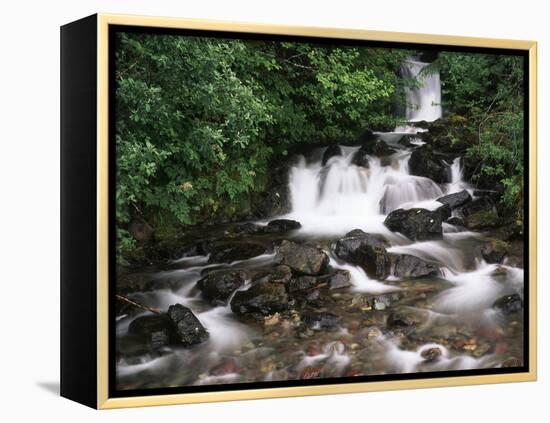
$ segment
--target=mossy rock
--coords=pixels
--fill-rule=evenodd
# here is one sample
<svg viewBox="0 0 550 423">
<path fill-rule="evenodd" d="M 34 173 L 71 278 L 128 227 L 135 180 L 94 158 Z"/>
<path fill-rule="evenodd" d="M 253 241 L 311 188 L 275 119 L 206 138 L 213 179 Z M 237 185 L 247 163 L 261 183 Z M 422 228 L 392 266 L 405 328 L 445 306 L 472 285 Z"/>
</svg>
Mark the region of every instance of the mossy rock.
<svg viewBox="0 0 550 423">
<path fill-rule="evenodd" d="M 498 227 L 501 223 L 501 222 L 497 213 L 495 210 L 489 209 L 491 210 L 484 210 L 473 213 L 466 217 L 465 224 L 468 229 L 475 230 L 481 230 L 485 229 Z"/>
<path fill-rule="evenodd" d="M 481 247 L 481 254 L 484 259 L 487 263 L 501 263 L 508 254 L 510 250 L 510 243 L 497 239 L 490 239 L 486 244 Z"/>
</svg>

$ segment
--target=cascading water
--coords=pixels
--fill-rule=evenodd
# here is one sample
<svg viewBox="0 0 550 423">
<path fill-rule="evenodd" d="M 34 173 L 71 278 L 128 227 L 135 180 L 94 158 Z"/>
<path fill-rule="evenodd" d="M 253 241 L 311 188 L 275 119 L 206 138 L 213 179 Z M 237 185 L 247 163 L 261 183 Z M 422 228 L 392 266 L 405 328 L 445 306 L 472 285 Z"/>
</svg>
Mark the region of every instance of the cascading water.
<svg viewBox="0 0 550 423">
<path fill-rule="evenodd" d="M 198 280 L 212 270 L 245 269 L 249 277 L 240 290 L 247 290 L 254 284 L 252 276 L 275 266 L 275 254 L 271 252 L 247 259 L 211 264 L 208 256 L 190 257 L 174 261 L 169 268 L 137 276 L 151 279 L 160 288 L 139 290 L 131 295 L 132 300 L 165 311 L 171 304 L 179 303 L 189 307 L 210 333 L 209 341 L 190 349 L 166 348 L 155 352 L 136 350 L 128 333 L 129 320 L 149 313 L 117 316 L 117 337 L 121 336 L 120 347 L 132 351 L 117 364 L 117 382 L 130 388 L 143 387 L 197 385 L 297 378 L 343 376 L 351 366 L 369 374 L 454 370 L 498 366 L 502 361 L 503 344 L 517 355 L 520 346 L 506 322 L 491 306 L 500 295 L 523 293 L 523 274 L 520 268 L 485 263 L 479 256 L 480 235 L 444 223 L 443 239 L 415 242 L 389 230 L 383 223 L 389 213 L 399 208 L 420 208 L 435 210 L 442 205 L 437 199 L 445 195 L 473 189 L 463 180 L 461 157 L 449 162 L 451 183 L 438 184 L 428 178 L 410 175 L 409 164 L 412 151 L 425 142 L 411 134 L 417 131 L 413 126 L 397 127 L 394 132 L 376 134 L 396 151 L 389 156 L 381 158 L 365 154 L 362 167 L 355 164 L 355 156 L 362 153 L 359 146 L 340 146 L 340 153 L 323 162 L 324 149 L 318 149 L 307 159 L 301 156 L 289 172 L 291 212 L 281 218 L 297 220 L 302 228 L 284 236 L 297 242 L 320 243 L 329 257 L 331 270 L 347 272 L 352 286 L 336 292 L 321 310 L 337 307 L 345 311 L 335 330 L 318 330 L 328 323 L 321 319 L 311 329 L 295 328 L 290 321 L 280 323 L 278 314 L 264 318 L 266 322 L 250 326 L 236 319 L 229 305 L 215 306 L 203 299 L 197 289 Z M 388 243 L 387 252 L 391 257 L 414 256 L 438 267 L 439 275 L 416 279 L 403 279 L 394 276 L 378 281 L 361 267 L 338 259 L 327 246 L 355 228 L 384 238 Z M 403 61 L 402 74 L 418 81 L 418 86 L 406 89 L 407 103 L 406 119 L 410 122 L 433 121 L 441 117 L 441 89 L 438 73 L 421 73 L 428 64 L 411 59 Z M 401 338 L 391 335 L 404 327 L 383 328 L 390 320 L 388 309 L 397 314 L 399 325 L 408 325 L 409 317 L 423 341 L 410 348 L 399 344 Z M 302 299 L 316 314 L 319 299 L 308 297 Z M 408 148 L 398 143 L 406 133 L 409 138 Z M 270 235 L 259 235 L 262 242 Z"/>
<path fill-rule="evenodd" d="M 408 163 L 410 156 L 410 150 L 403 150 L 390 157 L 390 163 L 384 166 L 378 157 L 368 156 L 369 169 L 352 164 L 352 159 L 360 147 L 347 147 L 343 146 L 342 155 L 331 157 L 323 167 L 321 159 L 308 164 L 303 156 L 296 166 L 292 168 L 290 176 L 290 190 L 292 202 L 292 211 L 288 217 L 302 222 L 302 232 L 320 235 L 341 234 L 353 229 L 357 228 L 395 238 L 382 223 L 386 214 L 398 208 L 408 208 L 421 206 L 427 208 L 434 208 L 442 204 L 435 204 L 433 200 L 443 195 L 442 189 L 430 179 L 409 174 Z"/>
<path fill-rule="evenodd" d="M 441 101 L 441 86 L 439 72 L 421 72 L 430 64 L 414 60 L 412 58 L 402 62 L 402 74 L 404 78 L 416 81 L 418 87 L 405 87 L 407 107 L 406 118 L 408 122 L 416 122 L 421 121 L 432 122 L 440 118 L 442 114 Z"/>
</svg>

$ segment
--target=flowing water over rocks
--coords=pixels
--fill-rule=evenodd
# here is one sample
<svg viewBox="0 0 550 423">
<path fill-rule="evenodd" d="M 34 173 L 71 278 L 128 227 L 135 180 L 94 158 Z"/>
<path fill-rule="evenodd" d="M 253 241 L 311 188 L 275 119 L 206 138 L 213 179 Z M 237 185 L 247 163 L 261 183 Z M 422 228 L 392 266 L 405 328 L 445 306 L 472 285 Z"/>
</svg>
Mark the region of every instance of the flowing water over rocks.
<svg viewBox="0 0 550 423">
<path fill-rule="evenodd" d="M 479 229 L 484 227 L 474 218 L 486 210 L 484 196 L 463 180 L 461 157 L 442 159 L 407 126 L 392 133 L 372 134 L 357 145 L 330 145 L 299 157 L 289 173 L 290 212 L 267 221 L 222 225 L 198 237 L 187 256 L 119 277 L 117 292 L 147 309 L 120 300 L 117 304 L 117 388 L 126 389 L 389 374 L 514 366 L 523 364 L 523 268 L 506 263 L 509 249 Z M 407 112 L 408 121 L 433 121 L 441 116 L 439 75 L 426 76 L 423 88 L 407 92 L 410 101 L 417 104 Z M 425 64 L 409 60 L 403 68 L 416 77 Z"/>
</svg>

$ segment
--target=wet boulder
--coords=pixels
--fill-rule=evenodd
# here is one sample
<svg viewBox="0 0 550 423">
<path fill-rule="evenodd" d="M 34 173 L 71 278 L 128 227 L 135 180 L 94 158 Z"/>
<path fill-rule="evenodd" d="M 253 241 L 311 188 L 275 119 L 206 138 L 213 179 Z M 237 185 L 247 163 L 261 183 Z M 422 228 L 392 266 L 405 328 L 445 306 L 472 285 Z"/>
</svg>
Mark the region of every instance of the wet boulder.
<svg viewBox="0 0 550 423">
<path fill-rule="evenodd" d="M 438 266 L 434 264 L 411 255 L 403 254 L 404 255 L 399 255 L 395 258 L 394 275 L 400 278 L 415 278 L 437 276 L 440 274 L 440 270 Z"/>
<path fill-rule="evenodd" d="M 322 165 L 325 166 L 329 159 L 335 156 L 341 156 L 342 154 L 342 150 L 340 146 L 336 144 L 331 144 L 333 145 L 328 146 L 324 152 L 323 154 L 322 161 Z"/>
<path fill-rule="evenodd" d="M 390 312 L 387 317 L 386 324 L 387 328 L 392 330 L 407 329 L 413 329 L 417 326 L 425 321 L 425 316 L 421 315 L 420 313 L 413 309 L 398 308 Z"/>
<path fill-rule="evenodd" d="M 277 219 L 271 221 L 263 228 L 263 232 L 268 233 L 286 233 L 290 231 L 299 229 L 302 225 L 298 222 L 294 220 L 286 219 Z"/>
<path fill-rule="evenodd" d="M 484 244 L 481 248 L 481 254 L 484 259 L 487 263 L 501 263 L 510 251 L 510 244 L 504 241 L 496 239 L 492 239 Z"/>
<path fill-rule="evenodd" d="M 434 210 L 434 212 L 440 215 L 442 220 L 442 221 L 446 221 L 448 219 L 452 216 L 452 212 L 450 206 L 446 204 L 443 205 Z"/>
<path fill-rule="evenodd" d="M 460 227 L 464 227 L 465 225 L 464 221 L 462 218 L 458 217 L 454 216 L 456 217 L 450 217 L 444 222 L 454 226 Z"/>
<path fill-rule="evenodd" d="M 131 322 L 128 328 L 128 333 L 142 340 L 142 341 L 153 349 L 158 349 L 170 344 L 174 340 L 175 334 L 175 329 L 171 320 L 165 314 L 156 314 L 152 315 L 147 315 L 138 317 Z"/>
<path fill-rule="evenodd" d="M 373 131 L 369 129 L 365 129 L 357 139 L 357 142 L 363 144 L 374 142 L 378 139 L 378 137 Z"/>
<path fill-rule="evenodd" d="M 232 230 L 234 234 L 239 235 L 253 235 L 262 232 L 264 228 L 261 226 L 251 222 L 244 222 L 240 223 L 234 224 Z"/>
<path fill-rule="evenodd" d="M 446 195 L 437 199 L 437 201 L 443 204 L 448 205 L 452 209 L 463 206 L 472 200 L 472 198 L 466 189 L 462 191 Z"/>
<path fill-rule="evenodd" d="M 312 290 L 322 285 L 326 285 L 326 282 L 320 281 L 317 277 L 313 276 L 306 275 L 302 276 L 296 277 L 290 280 L 288 284 L 288 292 L 292 294 L 294 293 Z"/>
<path fill-rule="evenodd" d="M 324 272 L 328 266 L 329 259 L 325 252 L 321 249 L 305 245 L 298 244 L 287 240 L 284 240 L 279 247 L 276 256 L 277 263 L 290 267 L 292 271 L 300 274 L 313 275 L 317 275 Z"/>
<path fill-rule="evenodd" d="M 437 156 L 429 145 L 423 145 L 412 152 L 409 162 L 409 168 L 411 175 L 427 177 L 437 183 L 447 183 L 451 181 L 448 167 L 441 158 Z"/>
<path fill-rule="evenodd" d="M 199 344 L 205 341 L 209 338 L 209 334 L 199 320 L 190 309 L 180 304 L 176 304 L 169 307 L 167 314 L 175 327 L 175 332 L 177 343 L 188 346 Z"/>
<path fill-rule="evenodd" d="M 289 184 L 290 167 L 294 164 L 294 159 L 289 156 L 283 156 L 279 155 L 273 158 L 273 162 L 268 166 L 269 174 L 267 179 L 268 185 L 265 190 L 252 194 L 250 198 L 250 205 L 252 214 L 259 218 L 265 218 L 285 214 L 291 211 L 291 202 Z"/>
<path fill-rule="evenodd" d="M 424 360 L 426 362 L 432 362 L 436 361 L 442 356 L 442 352 L 441 348 L 437 347 L 430 347 L 432 348 L 427 348 L 421 351 L 421 356 Z"/>
<path fill-rule="evenodd" d="M 338 240 L 334 246 L 334 252 L 336 256 L 345 261 L 362 267 L 369 276 L 379 279 L 385 279 L 388 275 L 389 263 L 390 263 L 388 254 L 386 250 L 386 243 L 375 236 L 358 229 L 348 232 L 343 238 Z"/>
<path fill-rule="evenodd" d="M 320 311 L 322 312 L 314 311 L 306 311 L 301 314 L 301 319 L 304 324 L 308 327 L 313 330 L 332 330 L 337 329 L 340 318 L 336 315 L 329 312 Z"/>
<path fill-rule="evenodd" d="M 359 149 L 357 153 L 361 153 L 364 155 L 369 155 L 379 157 L 385 157 L 394 154 L 395 150 L 388 145 L 385 141 L 380 139 L 364 142 L 360 149 Z"/>
<path fill-rule="evenodd" d="M 353 155 L 351 163 L 352 164 L 356 166 L 361 167 L 368 169 L 370 166 L 368 154 L 360 149 L 353 154 Z"/>
<path fill-rule="evenodd" d="M 523 301 L 518 294 L 510 294 L 512 295 L 507 295 L 500 298 L 494 302 L 493 307 L 494 309 L 498 310 L 504 314 L 509 315 L 520 311 L 523 307 Z"/>
<path fill-rule="evenodd" d="M 462 212 L 465 217 L 469 216 L 476 213 L 489 211 L 495 208 L 494 203 L 489 197 L 480 197 L 468 203 L 462 207 Z"/>
<path fill-rule="evenodd" d="M 465 225 L 468 229 L 475 230 L 482 230 L 490 228 L 498 227 L 500 223 L 499 220 L 498 214 L 494 211 L 489 210 L 489 211 L 480 212 L 469 215 L 465 220 Z"/>
<path fill-rule="evenodd" d="M 441 239 L 443 234 L 442 229 L 442 218 L 441 214 L 424 209 L 418 208 L 410 209 L 397 209 L 390 213 L 385 219 L 384 223 L 388 228 L 394 232 L 398 232 L 410 239 L 415 241 L 419 241 L 435 239 Z"/>
<path fill-rule="evenodd" d="M 248 315 L 252 317 L 259 314 L 264 316 L 287 310 L 289 306 L 288 302 L 288 298 L 284 284 L 265 282 L 267 283 L 258 283 L 246 290 L 236 292 L 231 302 L 231 310 L 235 313 L 241 315 Z"/>
<path fill-rule="evenodd" d="M 351 279 L 351 275 L 349 271 L 344 269 L 336 269 L 329 277 L 328 281 L 329 289 L 333 290 L 334 289 L 339 289 L 346 288 L 352 286 Z"/>
<path fill-rule="evenodd" d="M 209 251 L 210 255 L 209 259 L 209 263 L 229 263 L 240 260 L 244 260 L 264 254 L 266 252 L 266 248 L 260 244 L 248 242 L 227 241 L 229 242 L 219 242 L 209 246 Z"/>
<path fill-rule="evenodd" d="M 197 282 L 197 286 L 201 291 L 203 296 L 215 304 L 226 304 L 231 295 L 244 284 L 247 276 L 246 272 L 239 270 L 223 270 L 225 271 L 212 272 Z"/>
<path fill-rule="evenodd" d="M 278 265 L 273 268 L 259 273 L 254 276 L 252 280 L 255 283 L 265 283 L 263 282 L 280 283 L 285 284 L 289 282 L 292 276 L 292 270 L 288 266 L 282 265 Z"/>
</svg>

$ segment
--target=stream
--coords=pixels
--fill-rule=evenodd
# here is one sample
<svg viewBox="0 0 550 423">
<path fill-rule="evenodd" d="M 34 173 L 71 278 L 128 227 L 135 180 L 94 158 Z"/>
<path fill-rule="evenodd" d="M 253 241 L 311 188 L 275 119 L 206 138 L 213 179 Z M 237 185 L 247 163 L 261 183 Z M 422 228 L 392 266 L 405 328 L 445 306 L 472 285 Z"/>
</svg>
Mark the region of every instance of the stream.
<svg viewBox="0 0 550 423">
<path fill-rule="evenodd" d="M 356 164 L 361 146 L 340 145 L 332 156 L 324 146 L 297 158 L 289 173 L 291 211 L 284 215 L 249 223 L 250 227 L 265 228 L 275 219 L 299 222 L 299 227 L 281 231 L 246 231 L 230 238 L 231 242 L 240 242 L 263 246 L 251 257 L 213 261 L 213 254 L 188 253 L 167 263 L 135 272 L 132 277 L 148 283 L 125 295 L 132 300 L 165 313 L 175 303 L 189 308 L 209 334 L 207 339 L 192 346 L 163 345 L 157 348 L 144 347 L 128 329 L 134 320 L 153 313 L 140 309 L 129 309 L 116 314 L 117 390 L 368 375 L 377 375 L 521 366 L 523 362 L 523 315 L 495 305 L 499 299 L 516 295 L 523 299 L 523 269 L 507 263 L 487 263 L 479 251 L 487 236 L 443 221 L 441 238 L 413 240 L 384 224 L 389 214 L 399 209 L 437 211 L 443 204 L 436 199 L 465 191 L 475 200 L 478 193 L 462 177 L 462 157 L 457 157 L 448 163 L 449 182 L 437 183 L 429 178 L 411 175 L 410 169 L 411 153 L 423 143 L 413 122 L 434 121 L 441 116 L 441 89 L 438 74 L 418 76 L 425 64 L 411 59 L 403 64 L 405 74 L 423 80 L 420 88 L 407 90 L 407 125 L 386 133 L 375 133 L 393 150 L 388 156 L 363 155 L 366 166 Z M 281 261 L 281 244 L 283 240 L 317 249 L 329 257 L 324 272 L 305 272 L 300 284 L 316 278 L 314 288 L 288 294 L 289 307 L 249 319 L 235 312 L 235 297 L 270 278 Z M 380 240 L 391 262 L 385 275 L 379 277 L 367 268 L 336 253 L 338 241 L 358 229 Z M 242 272 L 244 282 L 224 301 L 211 301 L 196 284 L 212 272 Z M 405 277 L 396 271 L 395 256 L 420 258 L 418 266 L 435 270 L 414 277 Z M 220 224 L 212 230 L 218 240 L 225 240 L 226 226 Z M 454 208 L 450 217 L 462 218 L 460 208 Z M 345 275 L 343 283 L 335 282 L 334 275 Z"/>
</svg>

